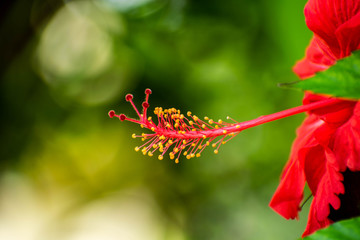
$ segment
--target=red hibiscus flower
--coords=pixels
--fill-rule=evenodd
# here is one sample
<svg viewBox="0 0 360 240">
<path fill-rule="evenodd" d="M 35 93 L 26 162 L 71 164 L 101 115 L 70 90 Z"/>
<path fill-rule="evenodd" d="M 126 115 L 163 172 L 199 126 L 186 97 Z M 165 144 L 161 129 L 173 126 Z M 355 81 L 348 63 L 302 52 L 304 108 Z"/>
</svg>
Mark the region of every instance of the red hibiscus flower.
<svg viewBox="0 0 360 240">
<path fill-rule="evenodd" d="M 343 173 L 348 169 L 352 171 L 360 171 L 360 102 L 343 100 L 342 104 L 308 112 L 308 116 L 297 131 L 297 137 L 293 144 L 289 161 L 283 171 L 280 183 L 269 205 L 286 219 L 298 217 L 299 205 L 303 198 L 303 191 L 306 181 L 314 197 L 310 209 L 307 227 L 303 236 L 309 235 L 315 231 L 328 225 L 333 222 L 329 218 L 330 206 L 337 211 L 341 205 L 339 194 L 344 194 Z M 351 52 L 360 49 L 360 0 L 309 0 L 304 9 L 307 26 L 315 33 L 306 51 L 306 56 L 294 66 L 294 72 L 303 79 L 313 76 L 316 72 L 325 70 L 335 63 L 339 59 L 349 56 Z M 325 97 L 306 92 L 303 102 L 305 104 L 311 103 L 326 99 Z"/>
</svg>

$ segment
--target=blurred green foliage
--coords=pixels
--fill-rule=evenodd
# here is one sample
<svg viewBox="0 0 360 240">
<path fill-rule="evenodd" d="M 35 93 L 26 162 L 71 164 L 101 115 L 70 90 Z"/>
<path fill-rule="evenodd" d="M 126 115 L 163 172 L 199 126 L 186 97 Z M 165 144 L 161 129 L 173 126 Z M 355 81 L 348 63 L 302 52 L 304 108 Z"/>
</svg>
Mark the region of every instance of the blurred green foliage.
<svg viewBox="0 0 360 240">
<path fill-rule="evenodd" d="M 14 0 L 1 3 L 0 47 L 2 54 L 0 67 L 1 85 L 1 140 L 0 231 L 0 239 L 76 239 L 187 239 L 191 240 L 232 239 L 256 240 L 261 239 L 296 239 L 304 229 L 307 211 L 301 215 L 300 222 L 284 220 L 269 208 L 267 204 L 276 188 L 281 170 L 287 159 L 296 130 L 304 116 L 296 116 L 247 130 L 222 147 L 216 156 L 207 148 L 201 158 L 188 160 L 183 158 L 178 165 L 166 157 L 162 162 L 132 151 L 139 143 L 131 138 L 132 132 L 141 133 L 142 129 L 129 123 L 122 123 L 106 116 L 111 108 L 135 117 L 130 106 L 123 98 L 127 92 L 132 92 L 138 105 L 142 102 L 144 89 L 148 87 L 153 90 L 150 100 L 150 106 L 175 107 L 184 111 L 190 110 L 200 117 L 206 116 L 225 119 L 228 115 L 240 122 L 301 104 L 302 92 L 276 88 L 277 83 L 296 81 L 296 76 L 290 71 L 295 61 L 301 58 L 311 35 L 304 22 L 303 11 L 304 1 L 230 0 L 226 1 L 182 0 L 93 0 L 71 1 L 49 0 Z"/>
</svg>

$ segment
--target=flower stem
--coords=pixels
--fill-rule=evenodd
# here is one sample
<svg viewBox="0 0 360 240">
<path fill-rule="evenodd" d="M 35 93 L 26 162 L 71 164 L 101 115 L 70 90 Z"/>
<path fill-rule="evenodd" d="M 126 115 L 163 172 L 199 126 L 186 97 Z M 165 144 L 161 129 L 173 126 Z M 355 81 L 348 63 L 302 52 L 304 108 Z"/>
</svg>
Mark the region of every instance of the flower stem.
<svg viewBox="0 0 360 240">
<path fill-rule="evenodd" d="M 330 98 L 332 99 L 328 99 L 311 103 L 309 104 L 299 106 L 285 110 L 279 112 L 264 116 L 261 116 L 255 119 L 248 121 L 247 121 L 240 123 L 240 131 L 249 128 L 269 122 L 301 113 L 328 106 L 344 102 L 344 100 L 337 99 L 335 98 Z"/>
<path fill-rule="evenodd" d="M 176 138 L 184 139 L 191 138 L 200 138 L 205 136 L 206 138 L 211 137 L 215 137 L 229 134 L 230 133 L 235 133 L 240 132 L 246 129 L 283 118 L 291 116 L 297 114 L 332 105 L 338 104 L 344 102 L 344 100 L 335 99 L 331 98 L 332 99 L 328 99 L 300 106 L 289 109 L 275 113 L 269 115 L 261 116 L 255 119 L 243 122 L 233 124 L 229 126 L 223 127 L 218 129 L 214 129 L 206 130 L 198 132 L 188 132 L 184 134 L 179 134 L 175 131 L 158 131 L 159 134 L 169 137 Z"/>
</svg>

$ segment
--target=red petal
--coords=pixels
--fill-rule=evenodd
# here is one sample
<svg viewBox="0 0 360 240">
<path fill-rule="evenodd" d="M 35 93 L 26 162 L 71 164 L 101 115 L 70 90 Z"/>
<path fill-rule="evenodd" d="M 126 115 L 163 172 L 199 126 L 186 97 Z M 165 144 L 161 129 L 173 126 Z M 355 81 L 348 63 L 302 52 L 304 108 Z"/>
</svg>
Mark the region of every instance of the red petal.
<svg viewBox="0 0 360 240">
<path fill-rule="evenodd" d="M 341 167 L 341 171 L 345 171 L 346 166 L 352 171 L 360 171 L 360 110 L 360 103 L 357 103 L 353 111 L 352 117 L 342 126 L 338 129 L 334 135 L 333 140 L 333 151 L 335 155 L 337 160 L 342 163 Z"/>
<path fill-rule="evenodd" d="M 359 35 L 360 27 L 360 12 L 358 12 L 355 16 L 348 21 L 346 22 L 337 29 L 335 33 L 340 45 L 341 53 L 342 53 L 340 57 L 345 57 L 351 54 L 351 52 L 360 48 L 360 33 Z"/>
<path fill-rule="evenodd" d="M 278 213 L 287 219 L 292 218 L 297 218 L 298 216 L 299 207 L 300 203 L 303 198 L 303 191 L 305 184 L 305 178 L 303 168 L 304 158 L 307 154 L 307 150 L 314 146 L 316 143 L 313 134 L 319 123 L 316 117 L 308 117 L 297 131 L 298 136 L 294 142 L 289 162 L 288 162 L 283 171 L 281 181 L 269 205 Z"/>
<path fill-rule="evenodd" d="M 313 201 L 314 201 L 314 208 L 316 208 L 317 215 L 316 216 L 319 221 L 324 221 L 328 216 L 330 212 L 329 203 L 335 210 L 339 209 L 340 205 L 340 200 L 338 194 L 344 194 L 344 187 L 342 183 L 343 178 L 342 174 L 337 171 L 336 167 L 332 166 L 328 161 L 325 167 L 325 173 L 318 186 L 318 190 Z"/>
<path fill-rule="evenodd" d="M 318 221 L 317 217 L 316 219 L 317 211 L 316 213 L 316 208 L 314 208 L 315 201 L 313 201 L 311 205 L 309 214 L 307 226 L 302 236 L 303 237 L 304 237 L 311 234 L 317 230 L 325 227 L 332 223 L 330 220 L 326 219 L 323 221 Z"/>
<path fill-rule="evenodd" d="M 325 107 L 310 111 L 310 113 L 316 114 L 320 118 L 326 122 L 329 123 L 334 124 L 338 124 L 340 125 L 347 121 L 351 116 L 352 114 L 352 110 L 356 103 L 356 101 L 350 101 L 344 100 L 335 105 L 329 106 L 330 107 Z M 323 96 L 306 92 L 303 100 L 303 104 L 309 104 L 311 103 L 328 99 L 328 97 Z"/>
<path fill-rule="evenodd" d="M 344 187 L 342 183 L 343 176 L 339 171 L 334 154 L 330 149 L 326 149 L 326 154 L 324 154 L 324 148 L 319 146 L 313 149 L 315 151 L 309 153 L 305 162 L 305 169 L 306 179 L 313 193 L 314 197 L 310 210 L 308 224 L 303 236 L 310 234 L 315 231 L 328 225 L 331 221 L 327 218 L 330 212 L 329 204 L 335 209 L 340 209 L 340 200 L 338 195 L 344 193 Z"/>
<path fill-rule="evenodd" d="M 288 168 L 288 172 L 283 177 L 269 205 L 275 211 L 287 219 L 294 218 L 298 218 L 299 205 L 303 197 L 303 191 L 305 184 L 305 178 L 302 169 L 300 165 L 299 161 L 291 161 L 291 165 Z"/>
<path fill-rule="evenodd" d="M 325 51 L 330 50 L 334 55 L 338 59 L 348 55 L 350 52 L 346 54 L 348 49 L 342 47 L 345 45 L 340 40 L 350 41 L 346 38 L 352 37 L 345 35 L 343 39 L 338 39 L 336 32 L 341 25 L 351 20 L 360 10 L 360 2 L 357 0 L 309 0 L 305 7 L 305 10 L 304 10 L 306 22 L 310 30 L 311 30 L 324 41 L 325 45 L 320 47 Z M 357 24 L 352 23 L 349 27 L 356 25 Z M 354 48 L 349 51 L 353 51 L 358 48 Z"/>
<path fill-rule="evenodd" d="M 325 173 L 325 169 L 324 167 L 326 160 L 324 154 L 324 149 L 320 145 L 316 145 L 318 146 L 311 148 L 308 152 L 307 156 L 305 159 L 304 170 L 306 178 L 306 180 L 311 191 L 313 195 L 316 195 L 318 185 Z"/>
<path fill-rule="evenodd" d="M 319 43 L 320 41 L 318 38 L 314 37 L 307 48 L 305 57 L 301 60 L 297 62 L 293 69 L 294 72 L 302 79 L 309 78 L 307 77 L 312 77 L 316 72 L 326 70 L 327 68 L 335 63 L 335 57 L 332 55 L 325 52 L 319 47 Z"/>
</svg>

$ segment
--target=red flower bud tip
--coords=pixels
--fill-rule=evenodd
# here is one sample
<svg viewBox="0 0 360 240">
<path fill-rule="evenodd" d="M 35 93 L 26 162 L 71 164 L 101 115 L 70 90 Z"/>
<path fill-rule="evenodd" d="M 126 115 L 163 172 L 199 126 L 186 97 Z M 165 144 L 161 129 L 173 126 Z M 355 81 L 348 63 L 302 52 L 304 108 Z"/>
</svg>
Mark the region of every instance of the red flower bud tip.
<svg viewBox="0 0 360 240">
<path fill-rule="evenodd" d="M 147 117 L 146 113 L 149 106 L 148 99 L 151 89 L 144 90 L 146 94 L 145 101 L 142 105 L 142 115 L 138 110 L 132 100 L 133 96 L 130 94 L 126 95 L 126 100 L 130 102 L 133 108 L 140 119 L 127 118 L 123 113 L 118 116 L 120 120 L 133 122 L 138 124 L 143 128 L 149 129 L 153 133 L 143 133 L 139 135 L 133 134 L 132 138 L 140 138 L 146 143 L 135 148 L 135 151 L 141 151 L 144 155 L 153 156 L 156 150 L 160 152 L 158 159 L 162 160 L 166 152 L 168 152 L 170 159 L 175 159 L 175 163 L 179 163 L 179 158 L 184 155 L 188 159 L 195 157 L 199 157 L 204 149 L 210 145 L 215 148 L 214 153 L 217 154 L 221 145 L 226 143 L 243 130 L 249 128 L 268 122 L 296 114 L 332 105 L 340 104 L 341 100 L 333 99 L 329 99 L 322 101 L 312 103 L 257 118 L 256 119 L 240 123 L 229 117 L 226 117 L 235 123 L 228 123 L 220 119 L 217 122 L 205 116 L 204 121 L 189 111 L 185 115 L 175 108 L 164 109 L 160 107 L 155 107 L 154 114 L 156 115 L 157 123 L 153 122 L 152 117 Z M 110 111 L 109 116 L 116 116 L 114 111 Z"/>
<path fill-rule="evenodd" d="M 152 90 L 148 88 L 145 90 L 145 94 L 148 94 L 146 95 L 152 94 Z"/>
<path fill-rule="evenodd" d="M 122 121 L 126 120 L 126 115 L 122 114 L 120 114 L 119 119 Z"/>
<path fill-rule="evenodd" d="M 143 102 L 142 105 L 143 108 L 146 109 L 144 108 L 149 108 L 150 104 L 146 102 Z"/>
<path fill-rule="evenodd" d="M 128 102 L 132 100 L 133 99 L 133 95 L 131 94 L 127 94 L 125 97 L 126 101 L 128 101 Z"/>
<path fill-rule="evenodd" d="M 114 117 L 115 113 L 115 112 L 116 111 L 112 110 L 108 112 L 109 117 L 112 118 Z"/>
</svg>

